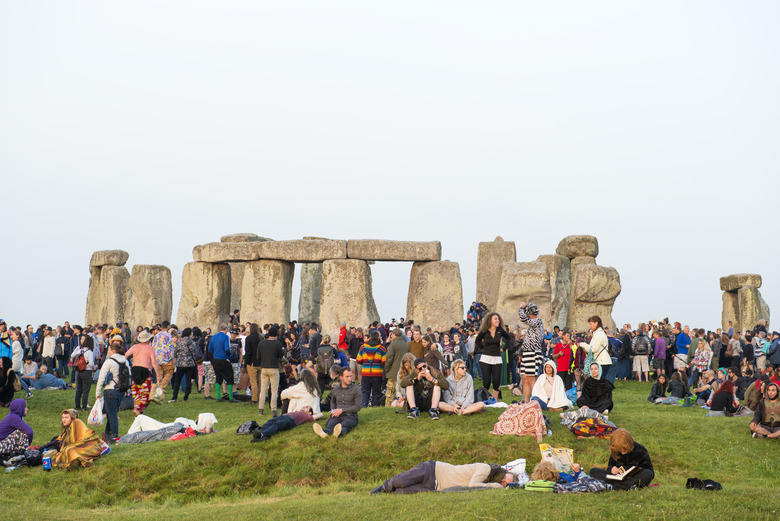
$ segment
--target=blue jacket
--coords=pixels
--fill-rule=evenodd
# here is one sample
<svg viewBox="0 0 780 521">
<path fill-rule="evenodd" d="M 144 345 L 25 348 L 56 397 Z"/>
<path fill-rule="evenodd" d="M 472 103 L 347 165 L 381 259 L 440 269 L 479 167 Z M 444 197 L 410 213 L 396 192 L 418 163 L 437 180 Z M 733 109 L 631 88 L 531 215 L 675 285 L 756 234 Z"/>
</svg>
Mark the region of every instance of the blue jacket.
<svg viewBox="0 0 780 521">
<path fill-rule="evenodd" d="M 214 359 L 219 360 L 228 360 L 231 358 L 230 347 L 230 340 L 227 334 L 220 332 L 214 335 L 213 335 L 209 343 L 208 350 L 212 354 Z"/>
<path fill-rule="evenodd" d="M 680 332 L 677 337 L 676 341 L 676 345 L 678 354 L 683 355 L 688 355 L 689 347 L 691 343 L 691 339 L 684 332 Z"/>
<path fill-rule="evenodd" d="M 342 367 L 349 367 L 349 360 L 345 353 L 343 351 L 339 350 L 335 350 L 336 352 L 336 363 L 337 363 Z"/>
<path fill-rule="evenodd" d="M 770 345 L 768 352 L 768 360 L 771 364 L 775 365 L 780 364 L 780 339 L 775 339 Z"/>
</svg>

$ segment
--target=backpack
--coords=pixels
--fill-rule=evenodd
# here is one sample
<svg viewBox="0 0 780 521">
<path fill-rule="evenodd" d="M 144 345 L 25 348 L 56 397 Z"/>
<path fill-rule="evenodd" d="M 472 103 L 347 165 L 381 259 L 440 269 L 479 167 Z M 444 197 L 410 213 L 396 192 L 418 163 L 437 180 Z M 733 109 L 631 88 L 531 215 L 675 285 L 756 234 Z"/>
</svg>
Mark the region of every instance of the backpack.
<svg viewBox="0 0 780 521">
<path fill-rule="evenodd" d="M 548 492 L 552 492 L 555 484 L 554 482 L 545 480 L 534 480 L 529 482 L 525 484 L 524 489 L 528 491 Z"/>
<path fill-rule="evenodd" d="M 475 390 L 475 394 L 474 399 L 475 402 L 484 402 L 488 400 L 491 396 L 486 388 L 484 386 Z"/>
<path fill-rule="evenodd" d="M 13 384 L 13 388 L 14 392 L 19 392 L 22 388 L 21 381 L 20 379 L 13 370 L 14 369 L 9 369 L 7 376 L 8 378 L 13 377 L 14 379 Z"/>
<path fill-rule="evenodd" d="M 79 354 L 75 360 L 73 366 L 79 371 L 84 371 L 86 368 L 86 362 L 85 358 L 83 354 Z"/>
<path fill-rule="evenodd" d="M 634 354 L 639 355 L 644 355 L 648 354 L 649 350 L 649 343 L 645 335 L 640 335 L 642 336 L 637 337 L 635 346 L 633 348 Z"/>
<path fill-rule="evenodd" d="M 317 354 L 316 363 L 318 373 L 325 376 L 328 376 L 331 368 L 334 364 L 335 354 L 330 346 L 324 345 L 318 348 Z"/>
<path fill-rule="evenodd" d="M 55 358 L 59 358 L 63 356 L 64 355 L 63 348 L 63 344 L 60 342 L 55 345 L 55 347 L 54 354 Z"/>
<path fill-rule="evenodd" d="M 118 375 L 117 380 L 115 383 L 115 389 L 123 393 L 125 393 L 130 389 L 132 382 L 130 371 L 125 363 L 121 363 L 117 360 L 112 357 L 111 358 L 118 366 Z"/>
<path fill-rule="evenodd" d="M 725 351 L 725 356 L 728 357 L 732 357 L 733 355 L 733 346 L 732 341 L 730 341 L 727 346 L 726 350 Z"/>
</svg>

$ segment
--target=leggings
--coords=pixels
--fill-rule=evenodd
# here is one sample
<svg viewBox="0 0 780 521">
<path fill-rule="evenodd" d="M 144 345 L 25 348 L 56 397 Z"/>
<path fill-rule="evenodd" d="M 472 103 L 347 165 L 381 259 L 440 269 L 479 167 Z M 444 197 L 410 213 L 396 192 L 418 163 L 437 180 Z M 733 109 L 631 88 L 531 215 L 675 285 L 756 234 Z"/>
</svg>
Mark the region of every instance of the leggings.
<svg viewBox="0 0 780 521">
<path fill-rule="evenodd" d="M 501 379 L 502 365 L 498 364 L 492 365 L 480 361 L 480 366 L 483 378 L 483 386 L 489 391 L 492 383 L 494 391 L 499 391 Z"/>
<path fill-rule="evenodd" d="M 593 467 L 590 471 L 590 476 L 601 480 L 612 485 L 616 490 L 628 490 L 635 486 L 638 488 L 646 487 L 654 478 L 654 471 L 647 469 L 643 469 L 634 475 L 622 481 L 613 480 L 609 480 L 605 477 L 609 474 L 607 470 Z"/>
</svg>

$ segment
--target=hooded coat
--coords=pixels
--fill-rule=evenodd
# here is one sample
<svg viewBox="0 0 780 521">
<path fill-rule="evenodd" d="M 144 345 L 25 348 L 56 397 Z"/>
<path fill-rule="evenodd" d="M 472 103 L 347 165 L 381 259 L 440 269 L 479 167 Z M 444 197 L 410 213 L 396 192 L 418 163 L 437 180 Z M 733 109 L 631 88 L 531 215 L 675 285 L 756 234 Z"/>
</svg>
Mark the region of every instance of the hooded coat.
<svg viewBox="0 0 780 521">
<path fill-rule="evenodd" d="M 28 442 L 32 444 L 33 436 L 33 430 L 23 419 L 26 407 L 26 403 L 24 399 L 16 399 L 11 402 L 9 407 L 10 411 L 0 423 L 0 440 L 3 440 L 16 430 L 20 431 L 27 435 Z"/>
<path fill-rule="evenodd" d="M 576 402 L 579 407 L 586 406 L 599 412 L 606 410 L 613 411 L 614 405 L 612 399 L 612 392 L 615 386 L 603 377 L 601 365 L 597 364 L 599 368 L 598 378 L 594 378 L 590 376 L 583 382 L 581 395 Z"/>
<path fill-rule="evenodd" d="M 572 403 L 567 397 L 563 382 L 560 376 L 557 375 L 556 364 L 549 360 L 544 365 L 543 370 L 543 374 L 538 377 L 532 391 L 532 397 L 537 397 L 547 404 L 548 408 L 556 408 L 571 407 Z M 552 368 L 553 374 L 552 392 L 549 397 L 545 389 L 545 382 L 547 378 L 546 369 L 548 366 Z"/>
<path fill-rule="evenodd" d="M 474 403 L 474 393 L 473 378 L 467 373 L 459 380 L 456 379 L 454 373 L 446 377 L 449 384 L 449 389 L 444 390 L 443 397 L 445 402 L 459 405 L 464 408 Z"/>
</svg>

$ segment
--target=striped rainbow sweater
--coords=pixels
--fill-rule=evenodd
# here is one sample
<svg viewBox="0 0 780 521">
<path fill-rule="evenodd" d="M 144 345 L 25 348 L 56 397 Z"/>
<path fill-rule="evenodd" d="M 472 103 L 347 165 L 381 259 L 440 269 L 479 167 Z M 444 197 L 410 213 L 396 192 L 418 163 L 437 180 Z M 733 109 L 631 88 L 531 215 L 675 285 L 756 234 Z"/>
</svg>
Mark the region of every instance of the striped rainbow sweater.
<svg viewBox="0 0 780 521">
<path fill-rule="evenodd" d="M 386 359 L 386 351 L 381 344 L 373 345 L 366 343 L 360 350 L 356 360 L 357 364 L 362 364 L 362 369 L 361 373 L 363 377 L 382 377 L 384 372 L 384 367 Z"/>
</svg>

